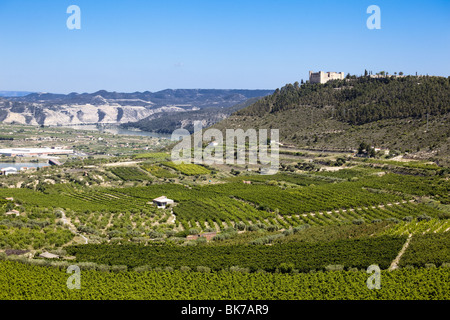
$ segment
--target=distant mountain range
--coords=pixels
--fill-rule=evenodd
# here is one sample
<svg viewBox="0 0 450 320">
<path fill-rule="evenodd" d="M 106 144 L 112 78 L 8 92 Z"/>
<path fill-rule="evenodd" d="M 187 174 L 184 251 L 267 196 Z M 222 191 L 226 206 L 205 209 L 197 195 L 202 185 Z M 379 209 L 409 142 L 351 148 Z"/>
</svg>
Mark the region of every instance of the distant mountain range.
<svg viewBox="0 0 450 320">
<path fill-rule="evenodd" d="M 0 91 L 0 97 L 20 97 L 28 95 L 32 93 L 33 92 L 23 91 Z"/>
<path fill-rule="evenodd" d="M 169 89 L 153 93 L 149 91 L 129 93 L 110 92 L 103 90 L 92 93 L 72 93 L 68 94 L 40 93 L 33 93 L 26 95 L 15 94 L 0 98 L 0 121 L 7 123 L 17 123 L 35 125 L 67 125 L 104 123 L 113 124 L 126 124 L 133 127 L 132 123 L 145 119 L 149 121 L 158 118 L 165 112 L 175 113 L 182 112 L 183 116 L 178 118 L 187 121 L 179 122 L 181 126 L 189 121 L 191 114 L 197 119 L 206 120 L 209 124 L 224 118 L 219 116 L 212 119 L 211 114 L 220 115 L 227 115 L 231 114 L 226 109 L 242 103 L 249 99 L 258 98 L 271 94 L 274 90 L 241 90 L 201 89 Z M 166 125 L 165 121 L 159 121 L 159 126 L 152 125 L 152 130 L 163 131 Z M 204 119 L 199 118 L 199 112 L 203 110 Z M 145 129 L 141 122 L 138 126 Z M 212 112 L 206 112 L 209 108 Z"/>
</svg>

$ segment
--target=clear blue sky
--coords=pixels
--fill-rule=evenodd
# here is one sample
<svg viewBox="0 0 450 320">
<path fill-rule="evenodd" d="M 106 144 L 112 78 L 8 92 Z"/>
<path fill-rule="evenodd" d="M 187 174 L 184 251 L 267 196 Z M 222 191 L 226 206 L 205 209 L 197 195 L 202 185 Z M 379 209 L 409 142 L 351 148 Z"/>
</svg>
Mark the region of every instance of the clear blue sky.
<svg viewBox="0 0 450 320">
<path fill-rule="evenodd" d="M 364 70 L 428 74 L 450 76 L 450 0 L 407 1 L 363 0 L 269 0 L 228 0 L 224 1 L 212 0 L 120 0 L 0 0 L 0 90 L 16 90 L 67 93 L 72 92 L 92 92 L 102 89 L 121 92 L 156 91 L 167 88 L 211 88 L 274 89 L 301 79 L 307 79 L 309 70 L 338 71 L 360 75 Z M 81 30 L 68 30 L 66 25 L 68 5 L 77 4 L 81 9 Z M 381 8 L 381 30 L 370 30 L 366 28 L 367 7 L 374 4 Z"/>
</svg>

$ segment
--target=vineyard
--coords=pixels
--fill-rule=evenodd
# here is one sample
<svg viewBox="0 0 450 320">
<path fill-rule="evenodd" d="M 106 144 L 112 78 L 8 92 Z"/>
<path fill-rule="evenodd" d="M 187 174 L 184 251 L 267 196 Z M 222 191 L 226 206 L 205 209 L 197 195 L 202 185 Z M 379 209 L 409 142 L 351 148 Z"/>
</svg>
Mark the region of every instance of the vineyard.
<svg viewBox="0 0 450 320">
<path fill-rule="evenodd" d="M 409 246 L 404 255 L 400 261 L 400 266 L 408 266 L 423 267 L 428 264 L 432 264 L 435 266 L 439 266 L 445 263 L 450 263 L 450 232 L 436 234 L 432 233 L 421 235 L 417 235 L 413 237 Z"/>
<path fill-rule="evenodd" d="M 406 237 L 389 237 L 385 236 L 374 238 L 339 240 L 330 242 L 310 243 L 288 243 L 270 246 L 259 245 L 249 246 L 204 246 L 188 247 L 156 245 L 152 246 L 128 245 L 115 246 L 95 245 L 71 246 L 66 249 L 70 255 L 74 255 L 79 262 L 86 261 L 109 265 L 126 265 L 131 268 L 145 265 L 151 268 L 162 267 L 171 267 L 177 269 L 183 266 L 194 268 L 198 266 L 205 266 L 217 271 L 234 266 L 246 268 L 253 272 L 260 270 L 274 272 L 281 264 L 286 263 L 292 264 L 292 267 L 300 272 L 308 272 L 312 270 L 324 270 L 327 265 L 342 265 L 346 268 L 366 268 L 373 264 L 377 264 L 383 269 L 387 269 L 405 242 Z"/>
<path fill-rule="evenodd" d="M 367 300 L 399 299 L 408 300 L 450 299 L 450 268 L 399 270 L 391 272 L 381 271 L 381 290 L 368 290 L 366 283 L 368 275 L 365 271 L 320 272 L 303 274 L 222 272 L 218 273 L 173 271 L 169 272 L 132 272 L 105 272 L 93 270 L 86 270 L 81 272 L 81 290 L 68 290 L 66 283 L 69 276 L 65 271 L 50 267 L 24 265 L 16 262 L 0 261 L 0 299 L 25 300 L 79 300 L 83 299 L 134 300 L 218 300 L 222 299 L 233 300 Z"/>
<path fill-rule="evenodd" d="M 193 164 L 187 164 L 183 163 L 179 164 L 176 164 L 172 162 L 163 162 L 162 164 L 167 167 L 171 168 L 182 173 L 183 174 L 188 176 L 201 175 L 209 174 L 210 170 L 206 169 L 206 168 L 199 165 Z"/>
<path fill-rule="evenodd" d="M 192 228 L 209 229 L 224 229 L 242 222 L 247 226 L 260 224 L 288 229 L 305 224 L 313 226 L 338 225 L 352 223 L 369 223 L 380 220 L 390 220 L 396 222 L 415 219 L 422 214 L 435 219 L 441 215 L 440 209 L 422 203 L 410 202 L 411 196 L 400 193 L 393 189 L 394 179 L 406 179 L 385 176 L 374 179 L 333 183 L 312 184 L 307 187 L 299 185 L 313 178 L 297 177 L 295 187 L 285 187 L 256 177 L 253 184 L 249 185 L 235 181 L 219 184 L 189 187 L 178 184 L 161 184 L 144 187 L 129 187 L 115 188 L 93 187 L 87 188 L 72 184 L 59 184 L 48 186 L 44 192 L 39 192 L 28 189 L 0 189 L 0 198 L 13 197 L 28 206 L 61 208 L 67 210 L 73 219 L 92 228 L 98 228 L 95 218 L 84 218 L 87 211 L 101 213 L 100 233 L 111 231 L 106 229 L 106 220 L 114 221 L 119 217 L 128 217 L 126 211 L 147 221 L 139 221 L 130 225 L 144 227 L 138 231 L 141 236 L 147 228 L 154 225 L 155 210 L 148 201 L 163 195 L 175 200 L 176 206 L 172 209 L 176 217 L 176 228 L 187 230 Z M 437 186 L 446 187 L 437 180 L 419 180 L 407 178 L 409 184 L 404 189 L 422 193 Z M 401 233 L 402 222 L 392 234 L 406 234 L 405 230 Z M 280 175 L 279 179 L 289 180 L 291 175 Z M 115 225 L 122 227 L 128 224 L 123 220 Z M 439 230 L 447 230 L 445 222 L 438 222 L 443 225 Z M 108 213 L 113 213 L 114 217 L 105 218 Z M 139 169 L 139 174 L 148 175 Z M 127 169 L 127 167 L 119 167 L 116 169 Z M 382 178 L 384 183 L 378 183 Z M 165 219 L 160 216 L 155 219 Z"/>
<path fill-rule="evenodd" d="M 139 160 L 144 160 L 154 162 L 160 162 L 169 160 L 171 156 L 170 154 L 159 152 L 154 152 L 152 153 L 146 153 L 138 154 L 134 156 L 134 159 Z"/>
<path fill-rule="evenodd" d="M 153 176 L 159 178 L 174 178 L 178 176 L 178 175 L 175 174 L 166 169 L 162 168 L 163 167 L 156 165 L 145 164 L 141 165 L 141 168 L 145 170 Z"/>
<path fill-rule="evenodd" d="M 121 179 L 125 181 L 152 181 L 151 177 L 142 170 L 136 167 L 114 167 L 110 169 L 110 171 Z"/>
</svg>

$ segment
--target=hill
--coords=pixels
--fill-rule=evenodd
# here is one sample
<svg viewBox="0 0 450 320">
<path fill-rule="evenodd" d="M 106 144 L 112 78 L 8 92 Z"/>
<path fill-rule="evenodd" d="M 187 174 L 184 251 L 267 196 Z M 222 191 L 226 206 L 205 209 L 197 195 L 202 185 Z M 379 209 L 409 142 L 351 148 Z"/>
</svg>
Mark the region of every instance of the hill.
<svg viewBox="0 0 450 320">
<path fill-rule="evenodd" d="M 362 77 L 331 81 L 325 84 L 288 84 L 272 94 L 241 110 L 213 127 L 221 129 L 229 128 L 258 129 L 267 128 L 280 129 L 280 139 L 282 143 L 295 145 L 297 147 L 321 149 L 345 149 L 356 150 L 362 141 L 376 147 L 410 153 L 419 158 L 439 160 L 447 163 L 450 152 L 450 78 L 426 76 L 418 77 L 417 76 L 378 78 Z"/>
<path fill-rule="evenodd" d="M 254 97 L 244 102 L 228 108 L 206 108 L 194 111 L 180 112 L 169 112 L 159 113 L 156 115 L 152 115 L 139 121 L 123 124 L 122 127 L 129 128 L 127 127 L 138 128 L 144 131 L 150 131 L 160 133 L 170 134 L 177 129 L 185 129 L 192 133 L 194 132 L 194 121 L 202 121 L 203 127 L 208 127 L 226 118 L 236 111 L 249 106 L 259 100 L 261 97 Z"/>
<path fill-rule="evenodd" d="M 126 93 L 110 92 L 103 90 L 92 93 L 72 93 L 68 94 L 34 93 L 20 97 L 10 97 L 0 99 L 0 122 L 36 125 L 68 125 L 104 123 L 113 124 L 121 124 L 138 121 L 147 118 L 148 120 L 157 118 L 164 112 L 183 112 L 182 116 L 177 117 L 182 120 L 192 111 L 212 109 L 228 108 L 244 102 L 251 98 L 259 97 L 271 94 L 272 90 L 255 90 L 181 89 L 175 90 L 169 89 L 153 93 L 148 91 L 142 92 Z M 225 116 L 232 112 L 219 112 Z M 218 117 L 212 124 L 223 117 Z M 161 124 L 158 128 L 165 127 Z"/>
</svg>

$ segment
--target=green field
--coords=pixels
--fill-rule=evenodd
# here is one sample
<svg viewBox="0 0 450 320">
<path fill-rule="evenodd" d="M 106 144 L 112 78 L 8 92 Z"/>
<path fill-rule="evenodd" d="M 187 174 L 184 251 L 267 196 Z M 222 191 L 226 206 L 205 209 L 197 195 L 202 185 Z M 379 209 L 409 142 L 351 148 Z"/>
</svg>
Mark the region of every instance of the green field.
<svg viewBox="0 0 450 320">
<path fill-rule="evenodd" d="M 305 274 L 290 274 L 223 272 L 215 273 L 174 271 L 170 272 L 107 272 L 92 270 L 81 271 L 81 289 L 68 290 L 67 285 L 68 275 L 64 270 L 48 267 L 24 265 L 16 262 L 0 261 L 0 299 L 29 300 L 77 300 L 81 299 L 116 300 L 218 300 L 222 299 L 233 300 L 382 300 L 435 300 L 450 300 L 450 268 L 401 270 L 391 272 L 381 271 L 381 289 L 368 290 L 366 283 L 369 275 L 362 271 L 320 272 Z"/>
<path fill-rule="evenodd" d="M 180 172 L 185 175 L 191 176 L 198 175 L 202 175 L 209 174 L 210 170 L 206 169 L 206 168 L 199 165 L 193 164 L 187 164 L 183 163 L 179 164 L 176 164 L 172 162 L 163 162 L 162 164 L 165 166 L 173 169 Z"/>
</svg>

